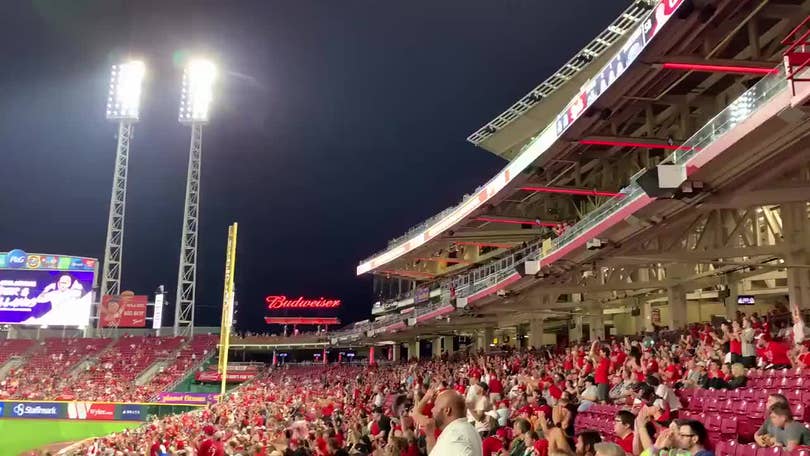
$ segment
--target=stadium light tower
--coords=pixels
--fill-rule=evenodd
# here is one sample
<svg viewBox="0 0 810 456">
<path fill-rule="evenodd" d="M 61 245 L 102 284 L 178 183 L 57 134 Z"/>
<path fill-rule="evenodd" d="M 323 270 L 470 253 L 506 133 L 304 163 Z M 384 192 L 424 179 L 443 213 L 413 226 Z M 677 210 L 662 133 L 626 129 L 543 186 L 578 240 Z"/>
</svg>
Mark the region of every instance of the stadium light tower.
<svg viewBox="0 0 810 456">
<path fill-rule="evenodd" d="M 202 141 L 202 126 L 208 123 L 210 106 L 213 98 L 213 88 L 217 75 L 217 68 L 212 62 L 202 59 L 196 59 L 189 62 L 184 72 L 179 117 L 180 124 L 191 126 L 191 136 L 185 198 L 176 301 L 174 327 L 174 335 L 189 335 L 193 333 L 195 300 L 196 265 L 200 193 L 200 180 Z"/>
<path fill-rule="evenodd" d="M 127 179 L 128 159 L 134 123 L 139 120 L 142 85 L 145 73 L 145 63 L 139 60 L 133 60 L 113 66 L 106 112 L 107 120 L 118 121 L 118 137 L 108 222 L 101 288 L 101 296 L 109 294 L 120 294 L 120 283 Z"/>
</svg>

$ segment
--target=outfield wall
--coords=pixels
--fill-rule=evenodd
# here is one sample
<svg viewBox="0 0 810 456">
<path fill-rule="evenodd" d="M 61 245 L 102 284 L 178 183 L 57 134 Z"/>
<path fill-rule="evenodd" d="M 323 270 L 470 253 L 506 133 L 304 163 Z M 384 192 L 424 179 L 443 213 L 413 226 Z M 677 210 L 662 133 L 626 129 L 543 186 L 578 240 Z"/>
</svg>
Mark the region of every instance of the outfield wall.
<svg viewBox="0 0 810 456">
<path fill-rule="evenodd" d="M 130 403 L 79 401 L 0 401 L 0 418 L 5 419 L 57 419 L 95 421 L 145 421 L 151 416 L 163 416 L 191 411 L 206 405 L 187 405 L 156 403 Z"/>
</svg>

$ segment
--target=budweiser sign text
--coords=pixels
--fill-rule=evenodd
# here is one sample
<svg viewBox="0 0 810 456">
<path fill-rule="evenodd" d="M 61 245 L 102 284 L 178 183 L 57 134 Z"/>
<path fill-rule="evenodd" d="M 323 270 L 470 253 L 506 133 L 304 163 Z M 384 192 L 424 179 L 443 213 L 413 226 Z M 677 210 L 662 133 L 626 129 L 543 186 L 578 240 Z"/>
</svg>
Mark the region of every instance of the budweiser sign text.
<svg viewBox="0 0 810 456">
<path fill-rule="evenodd" d="M 289 299 L 285 296 L 270 296 L 266 297 L 267 308 L 271 310 L 292 309 L 331 309 L 340 307 L 342 301 L 338 299 L 327 299 L 325 298 L 309 299 L 302 297 L 295 299 Z"/>
</svg>

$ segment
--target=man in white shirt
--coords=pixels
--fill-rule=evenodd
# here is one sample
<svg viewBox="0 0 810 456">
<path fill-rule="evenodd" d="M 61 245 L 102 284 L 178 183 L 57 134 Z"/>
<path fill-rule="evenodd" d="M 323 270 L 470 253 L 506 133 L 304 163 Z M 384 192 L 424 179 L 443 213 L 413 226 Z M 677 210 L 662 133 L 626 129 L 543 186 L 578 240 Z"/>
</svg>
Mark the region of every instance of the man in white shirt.
<svg viewBox="0 0 810 456">
<path fill-rule="evenodd" d="M 483 456 L 482 441 L 480 436 L 466 418 L 466 408 L 464 398 L 455 391 L 451 390 L 445 390 L 436 397 L 432 412 L 433 420 L 426 421 L 425 431 L 429 456 Z M 441 429 L 441 433 L 437 440 L 435 437 L 435 428 Z"/>
</svg>

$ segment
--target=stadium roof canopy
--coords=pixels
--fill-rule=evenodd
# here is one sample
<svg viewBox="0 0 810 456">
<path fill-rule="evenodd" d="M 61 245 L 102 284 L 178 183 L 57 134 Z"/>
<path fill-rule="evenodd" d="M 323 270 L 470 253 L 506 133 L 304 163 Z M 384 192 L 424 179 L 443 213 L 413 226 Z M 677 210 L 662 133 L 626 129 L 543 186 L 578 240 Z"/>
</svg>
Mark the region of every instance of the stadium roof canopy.
<svg viewBox="0 0 810 456">
<path fill-rule="evenodd" d="M 389 247 L 362 261 L 356 271 L 423 282 L 433 281 L 497 259 L 568 224 L 574 224 L 586 214 L 620 196 L 634 174 L 660 162 L 709 119 L 763 75 L 744 71 L 770 71 L 781 63 L 781 40 L 810 8 L 807 0 L 780 0 L 762 3 L 752 0 L 666 0 L 651 6 L 649 1 L 634 2 L 610 27 L 552 76 L 502 114 L 467 138 L 472 142 L 511 161 L 500 172 L 454 206 L 425 221 L 389 243 Z M 733 72 L 672 70 L 667 65 L 691 67 L 697 64 L 743 69 L 742 74 Z"/>
</svg>

